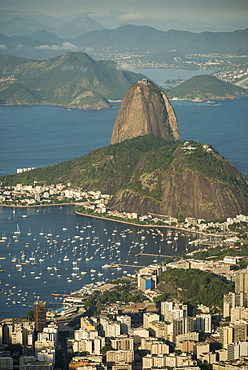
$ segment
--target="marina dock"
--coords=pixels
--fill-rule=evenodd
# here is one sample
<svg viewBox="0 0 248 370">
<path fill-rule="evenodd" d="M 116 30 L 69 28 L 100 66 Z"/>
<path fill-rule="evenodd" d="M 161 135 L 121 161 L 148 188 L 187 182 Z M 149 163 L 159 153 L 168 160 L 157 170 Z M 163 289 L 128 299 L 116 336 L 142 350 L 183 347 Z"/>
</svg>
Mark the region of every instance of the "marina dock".
<svg viewBox="0 0 248 370">
<path fill-rule="evenodd" d="M 118 263 L 118 266 L 123 267 L 133 267 L 141 269 L 146 266 L 140 265 L 130 265 L 123 263 Z M 113 267 L 115 267 L 114 265 Z"/>
<path fill-rule="evenodd" d="M 136 256 L 134 257 L 143 256 L 147 256 L 156 257 L 160 257 L 167 258 L 172 257 L 172 256 L 160 254 L 156 254 L 144 253 L 139 253 L 134 255 Z"/>
</svg>

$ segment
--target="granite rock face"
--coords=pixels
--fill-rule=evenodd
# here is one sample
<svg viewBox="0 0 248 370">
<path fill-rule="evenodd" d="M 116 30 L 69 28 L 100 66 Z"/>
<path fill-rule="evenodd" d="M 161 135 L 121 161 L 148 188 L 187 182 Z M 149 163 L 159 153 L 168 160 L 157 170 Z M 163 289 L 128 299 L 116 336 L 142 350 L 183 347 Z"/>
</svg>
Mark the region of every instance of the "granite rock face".
<svg viewBox="0 0 248 370">
<path fill-rule="evenodd" d="M 180 138 L 177 120 L 175 113 L 167 97 L 160 88 L 150 81 L 144 79 L 133 84 L 124 97 L 115 121 L 112 133 L 111 144 L 119 143 L 125 140 L 144 135 L 151 134 L 161 137 L 169 141 L 179 140 Z"/>
<path fill-rule="evenodd" d="M 147 214 L 168 215 L 174 217 L 193 217 L 208 220 L 218 220 L 236 216 L 241 213 L 246 214 L 248 210 L 248 200 L 247 196 L 241 195 L 237 188 L 228 189 L 226 185 L 219 182 L 214 182 L 209 179 L 198 172 L 187 169 L 185 169 L 179 173 L 172 166 L 166 174 L 160 174 L 161 188 L 161 200 L 159 201 L 150 196 L 144 196 L 137 192 L 128 189 L 115 193 L 109 204 L 110 208 L 118 210 L 121 212 L 134 212 L 142 214 Z M 239 178 L 237 181 L 242 182 L 247 189 L 247 180 Z M 156 187 L 157 179 L 154 174 L 154 182 L 151 184 Z"/>
</svg>

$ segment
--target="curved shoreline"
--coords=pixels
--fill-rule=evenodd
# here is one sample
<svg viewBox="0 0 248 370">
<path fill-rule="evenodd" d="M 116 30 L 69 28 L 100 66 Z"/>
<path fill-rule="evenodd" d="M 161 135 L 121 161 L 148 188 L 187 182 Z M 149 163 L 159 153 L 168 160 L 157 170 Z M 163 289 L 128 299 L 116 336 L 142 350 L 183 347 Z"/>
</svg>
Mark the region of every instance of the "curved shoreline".
<svg viewBox="0 0 248 370">
<path fill-rule="evenodd" d="M 0 104 L 2 106 L 31 106 L 29 107 L 36 106 L 46 106 L 62 108 L 69 110 L 83 110 L 81 111 L 90 110 L 94 110 L 98 111 L 111 109 L 112 108 L 111 106 L 107 107 L 100 107 L 96 105 L 98 104 L 91 106 L 85 106 L 79 107 L 62 105 L 49 103 L 47 104 L 34 104 L 22 103 L 18 104 L 16 103 L 12 104 L 4 103 L 5 104 Z"/>
<path fill-rule="evenodd" d="M 48 204 L 32 205 L 14 205 L 0 204 L 0 207 L 18 208 L 32 208 L 43 207 L 56 206 L 73 205 L 74 205 L 75 207 L 76 203 L 62 203 L 56 204 L 52 203 L 54 204 Z"/>
<path fill-rule="evenodd" d="M 109 217 L 90 215 L 92 214 L 85 214 L 74 210 L 74 211 L 77 215 L 86 216 L 94 218 L 101 219 L 114 222 L 117 222 L 130 225 L 142 227 L 157 228 L 164 228 L 178 230 L 187 232 L 192 233 L 200 234 L 206 236 L 213 236 L 218 237 L 221 235 L 219 234 L 215 234 L 207 233 L 200 231 L 195 230 L 191 230 L 177 226 L 165 225 L 144 224 L 140 224 L 133 222 L 120 220 L 108 218 Z"/>
<path fill-rule="evenodd" d="M 124 224 L 136 226 L 150 228 L 162 228 L 178 230 L 187 232 L 192 233 L 199 234 L 205 236 L 209 236 L 218 237 L 223 236 L 222 234 L 208 233 L 196 230 L 190 230 L 186 228 L 183 228 L 179 226 L 164 225 L 144 224 L 139 224 L 134 222 L 109 218 L 110 217 L 99 216 L 91 214 L 82 213 L 77 211 L 74 208 L 74 213 L 80 216 L 85 216 L 109 221 L 116 222 Z M 59 204 L 50 204 L 40 205 L 20 206 L 21 205 L 16 206 L 3 204 L 0 204 L 0 207 L 19 208 L 36 208 L 40 207 L 61 206 L 66 206 L 70 205 L 75 207 L 77 205 L 81 205 L 77 203 L 61 203 Z"/>
</svg>

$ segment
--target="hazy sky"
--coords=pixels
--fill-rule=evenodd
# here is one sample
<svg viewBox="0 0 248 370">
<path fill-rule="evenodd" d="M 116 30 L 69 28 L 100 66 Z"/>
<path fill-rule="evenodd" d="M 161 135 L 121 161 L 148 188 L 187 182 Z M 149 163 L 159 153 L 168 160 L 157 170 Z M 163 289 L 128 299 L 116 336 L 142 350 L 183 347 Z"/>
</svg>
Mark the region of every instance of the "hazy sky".
<svg viewBox="0 0 248 370">
<path fill-rule="evenodd" d="M 121 20 L 130 22 L 134 19 L 150 18 L 161 19 L 177 19 L 186 22 L 226 23 L 237 22 L 243 23 L 248 20 L 248 0 L 0 0 L 0 5 L 2 10 L 18 10 L 32 12 L 30 11 L 40 12 L 57 17 L 77 13 L 81 13 L 91 11 L 103 15 L 107 14 L 110 10 L 119 9 L 129 14 L 121 17 Z"/>
</svg>

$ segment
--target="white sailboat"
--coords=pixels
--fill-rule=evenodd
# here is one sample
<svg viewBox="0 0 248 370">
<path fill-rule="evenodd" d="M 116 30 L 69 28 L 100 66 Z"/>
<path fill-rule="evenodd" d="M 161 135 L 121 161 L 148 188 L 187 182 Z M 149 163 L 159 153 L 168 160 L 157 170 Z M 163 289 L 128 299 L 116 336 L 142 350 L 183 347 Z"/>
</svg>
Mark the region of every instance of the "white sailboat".
<svg viewBox="0 0 248 370">
<path fill-rule="evenodd" d="M 14 234 L 20 234 L 20 229 L 18 224 L 17 223 L 17 228 L 15 232 L 14 230 Z"/>
</svg>

